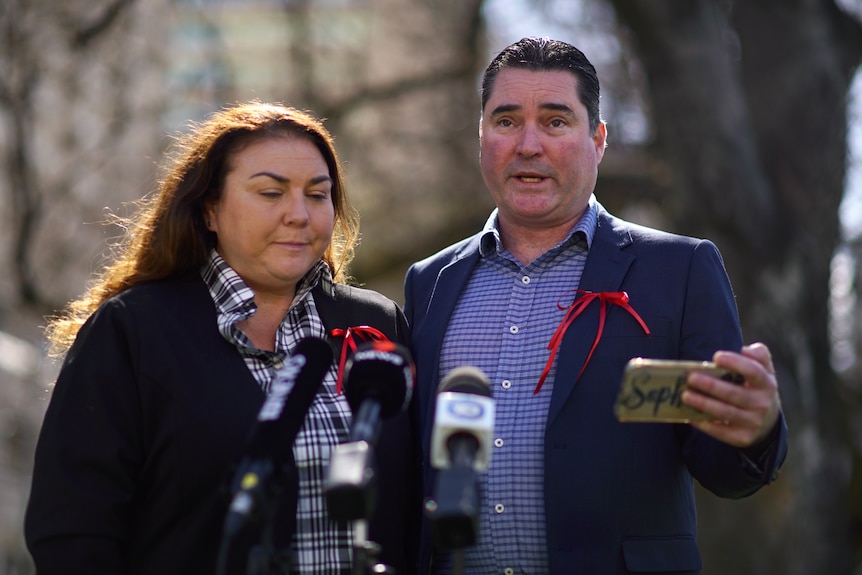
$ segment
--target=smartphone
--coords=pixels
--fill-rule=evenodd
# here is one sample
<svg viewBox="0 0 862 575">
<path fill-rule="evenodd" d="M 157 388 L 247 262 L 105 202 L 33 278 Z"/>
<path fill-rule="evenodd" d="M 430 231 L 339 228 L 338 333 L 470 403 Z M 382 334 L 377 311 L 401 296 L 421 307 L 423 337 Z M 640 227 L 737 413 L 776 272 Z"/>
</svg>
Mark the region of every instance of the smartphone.
<svg viewBox="0 0 862 575">
<path fill-rule="evenodd" d="M 619 421 L 630 422 L 653 422 L 686 423 L 711 417 L 681 402 L 681 396 L 686 384 L 687 375 L 694 371 L 705 373 L 733 383 L 741 384 L 744 380 L 740 375 L 726 369 L 717 367 L 714 363 L 705 361 L 661 360 L 638 358 L 633 358 L 626 365 L 620 390 L 614 409 L 614 413 Z"/>
</svg>

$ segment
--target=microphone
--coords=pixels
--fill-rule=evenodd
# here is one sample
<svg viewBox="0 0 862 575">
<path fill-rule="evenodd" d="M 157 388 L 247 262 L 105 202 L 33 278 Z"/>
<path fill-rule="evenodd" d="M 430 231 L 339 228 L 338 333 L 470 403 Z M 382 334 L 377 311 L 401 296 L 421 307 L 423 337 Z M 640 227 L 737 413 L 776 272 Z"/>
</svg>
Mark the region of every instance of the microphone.
<svg viewBox="0 0 862 575">
<path fill-rule="evenodd" d="M 415 376 L 415 368 L 410 353 L 405 347 L 390 341 L 371 341 L 358 346 L 345 365 L 344 393 L 354 415 L 348 442 L 334 447 L 324 487 L 330 517 L 334 520 L 355 520 L 368 518 L 373 510 L 374 468 L 374 451 L 383 421 L 403 411 L 409 403 L 412 396 Z"/>
<path fill-rule="evenodd" d="M 431 520 L 433 540 L 439 549 L 459 549 L 476 544 L 478 537 L 479 494 L 476 474 L 487 470 L 490 463 L 495 407 L 490 382 L 485 374 L 475 367 L 464 366 L 453 369 L 441 382 L 438 388 L 434 424 L 431 441 L 431 465 L 439 471 L 436 478 L 434 499 L 426 503 L 426 509 Z"/>
<path fill-rule="evenodd" d="M 225 536 L 235 535 L 250 519 L 257 519 L 270 500 L 278 496 L 281 487 L 278 480 L 284 475 L 290 473 L 289 467 L 293 462 L 293 445 L 315 396 L 333 360 L 333 354 L 329 343 L 320 338 L 306 338 L 299 342 L 295 350 L 275 376 L 270 391 L 261 408 L 247 444 L 246 453 L 242 459 L 231 486 L 233 496 L 225 523 Z"/>
<path fill-rule="evenodd" d="M 410 353 L 405 347 L 390 341 L 373 341 L 359 345 L 345 365 L 345 396 L 355 416 L 350 434 L 350 441 L 366 441 L 371 444 L 375 444 L 379 433 L 381 420 L 391 417 L 405 409 L 412 396 L 415 373 L 415 368 Z"/>
</svg>

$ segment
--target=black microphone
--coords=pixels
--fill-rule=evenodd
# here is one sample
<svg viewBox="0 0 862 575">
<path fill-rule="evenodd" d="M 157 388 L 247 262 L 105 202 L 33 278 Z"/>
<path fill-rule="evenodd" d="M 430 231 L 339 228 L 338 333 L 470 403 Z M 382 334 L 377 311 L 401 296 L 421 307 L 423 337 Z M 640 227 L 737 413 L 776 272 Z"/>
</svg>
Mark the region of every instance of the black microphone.
<svg viewBox="0 0 862 575">
<path fill-rule="evenodd" d="M 478 539 L 478 522 L 480 497 L 476 474 L 487 470 L 490 461 L 495 409 L 490 382 L 482 371 L 474 367 L 464 366 L 452 370 L 439 384 L 431 443 L 431 464 L 439 471 L 436 478 L 434 498 L 425 504 L 432 526 L 432 536 L 438 549 L 460 549 L 475 544 Z"/>
<path fill-rule="evenodd" d="M 257 519 L 265 507 L 272 507 L 271 500 L 276 498 L 281 488 L 281 481 L 293 462 L 293 445 L 315 396 L 333 360 L 333 354 L 329 343 L 319 338 L 306 338 L 299 342 L 295 350 L 275 376 L 268 394 L 259 412 L 256 423 L 251 432 L 245 454 L 242 459 L 231 486 L 232 499 L 225 524 L 225 535 L 229 537 L 235 534 L 252 519 Z"/>
<path fill-rule="evenodd" d="M 344 393 L 353 413 L 353 419 L 348 442 L 337 446 L 333 450 L 324 487 L 330 517 L 335 520 L 350 520 L 367 519 L 373 510 L 374 502 L 374 451 L 383 421 L 403 411 L 409 403 L 412 396 L 415 376 L 415 368 L 409 351 L 403 346 L 390 341 L 373 341 L 359 345 L 345 364 Z"/>
</svg>

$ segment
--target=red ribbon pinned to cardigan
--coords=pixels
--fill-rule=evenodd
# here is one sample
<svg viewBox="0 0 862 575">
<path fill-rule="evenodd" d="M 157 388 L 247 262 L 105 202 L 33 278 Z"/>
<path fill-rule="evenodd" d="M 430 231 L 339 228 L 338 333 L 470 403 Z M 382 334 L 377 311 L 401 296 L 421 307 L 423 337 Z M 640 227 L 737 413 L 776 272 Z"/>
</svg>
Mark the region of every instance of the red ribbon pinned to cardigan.
<svg viewBox="0 0 862 575">
<path fill-rule="evenodd" d="M 607 313 L 607 303 L 613 304 L 624 309 L 637 320 L 646 334 L 650 334 L 650 330 L 642 319 L 629 303 L 629 295 L 625 292 L 593 292 L 582 290 L 573 290 L 584 297 L 576 298 L 568 307 L 568 311 L 554 333 L 547 347 L 551 352 L 539 381 L 535 389 L 534 394 L 539 392 L 552 367 L 554 359 L 566 331 L 571 324 L 584 310 L 591 303 L 595 300 L 599 301 L 601 305 L 600 310 L 599 323 L 596 336 L 588 355 L 575 381 L 579 380 L 591 358 L 602 336 Z M 557 306 L 559 310 L 567 309 L 558 303 Z"/>
<path fill-rule="evenodd" d="M 333 337 L 344 337 L 342 345 L 339 363 L 336 390 L 337 395 L 342 392 L 344 367 L 346 363 L 348 350 L 355 351 L 357 347 L 357 338 L 363 343 L 371 341 L 388 341 L 387 336 L 377 329 L 372 327 L 363 325 L 350 327 L 346 329 L 336 328 L 330 332 Z"/>
</svg>

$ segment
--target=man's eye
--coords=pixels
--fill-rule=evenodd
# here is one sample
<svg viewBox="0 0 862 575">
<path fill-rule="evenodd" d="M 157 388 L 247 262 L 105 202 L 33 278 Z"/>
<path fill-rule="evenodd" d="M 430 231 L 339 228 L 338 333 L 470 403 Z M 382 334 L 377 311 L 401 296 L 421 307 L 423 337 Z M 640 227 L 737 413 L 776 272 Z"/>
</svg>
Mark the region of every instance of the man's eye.
<svg viewBox="0 0 862 575">
<path fill-rule="evenodd" d="M 501 126 L 506 127 L 510 127 L 514 125 L 512 121 L 507 118 L 503 118 L 499 120 L 498 124 Z"/>
</svg>

